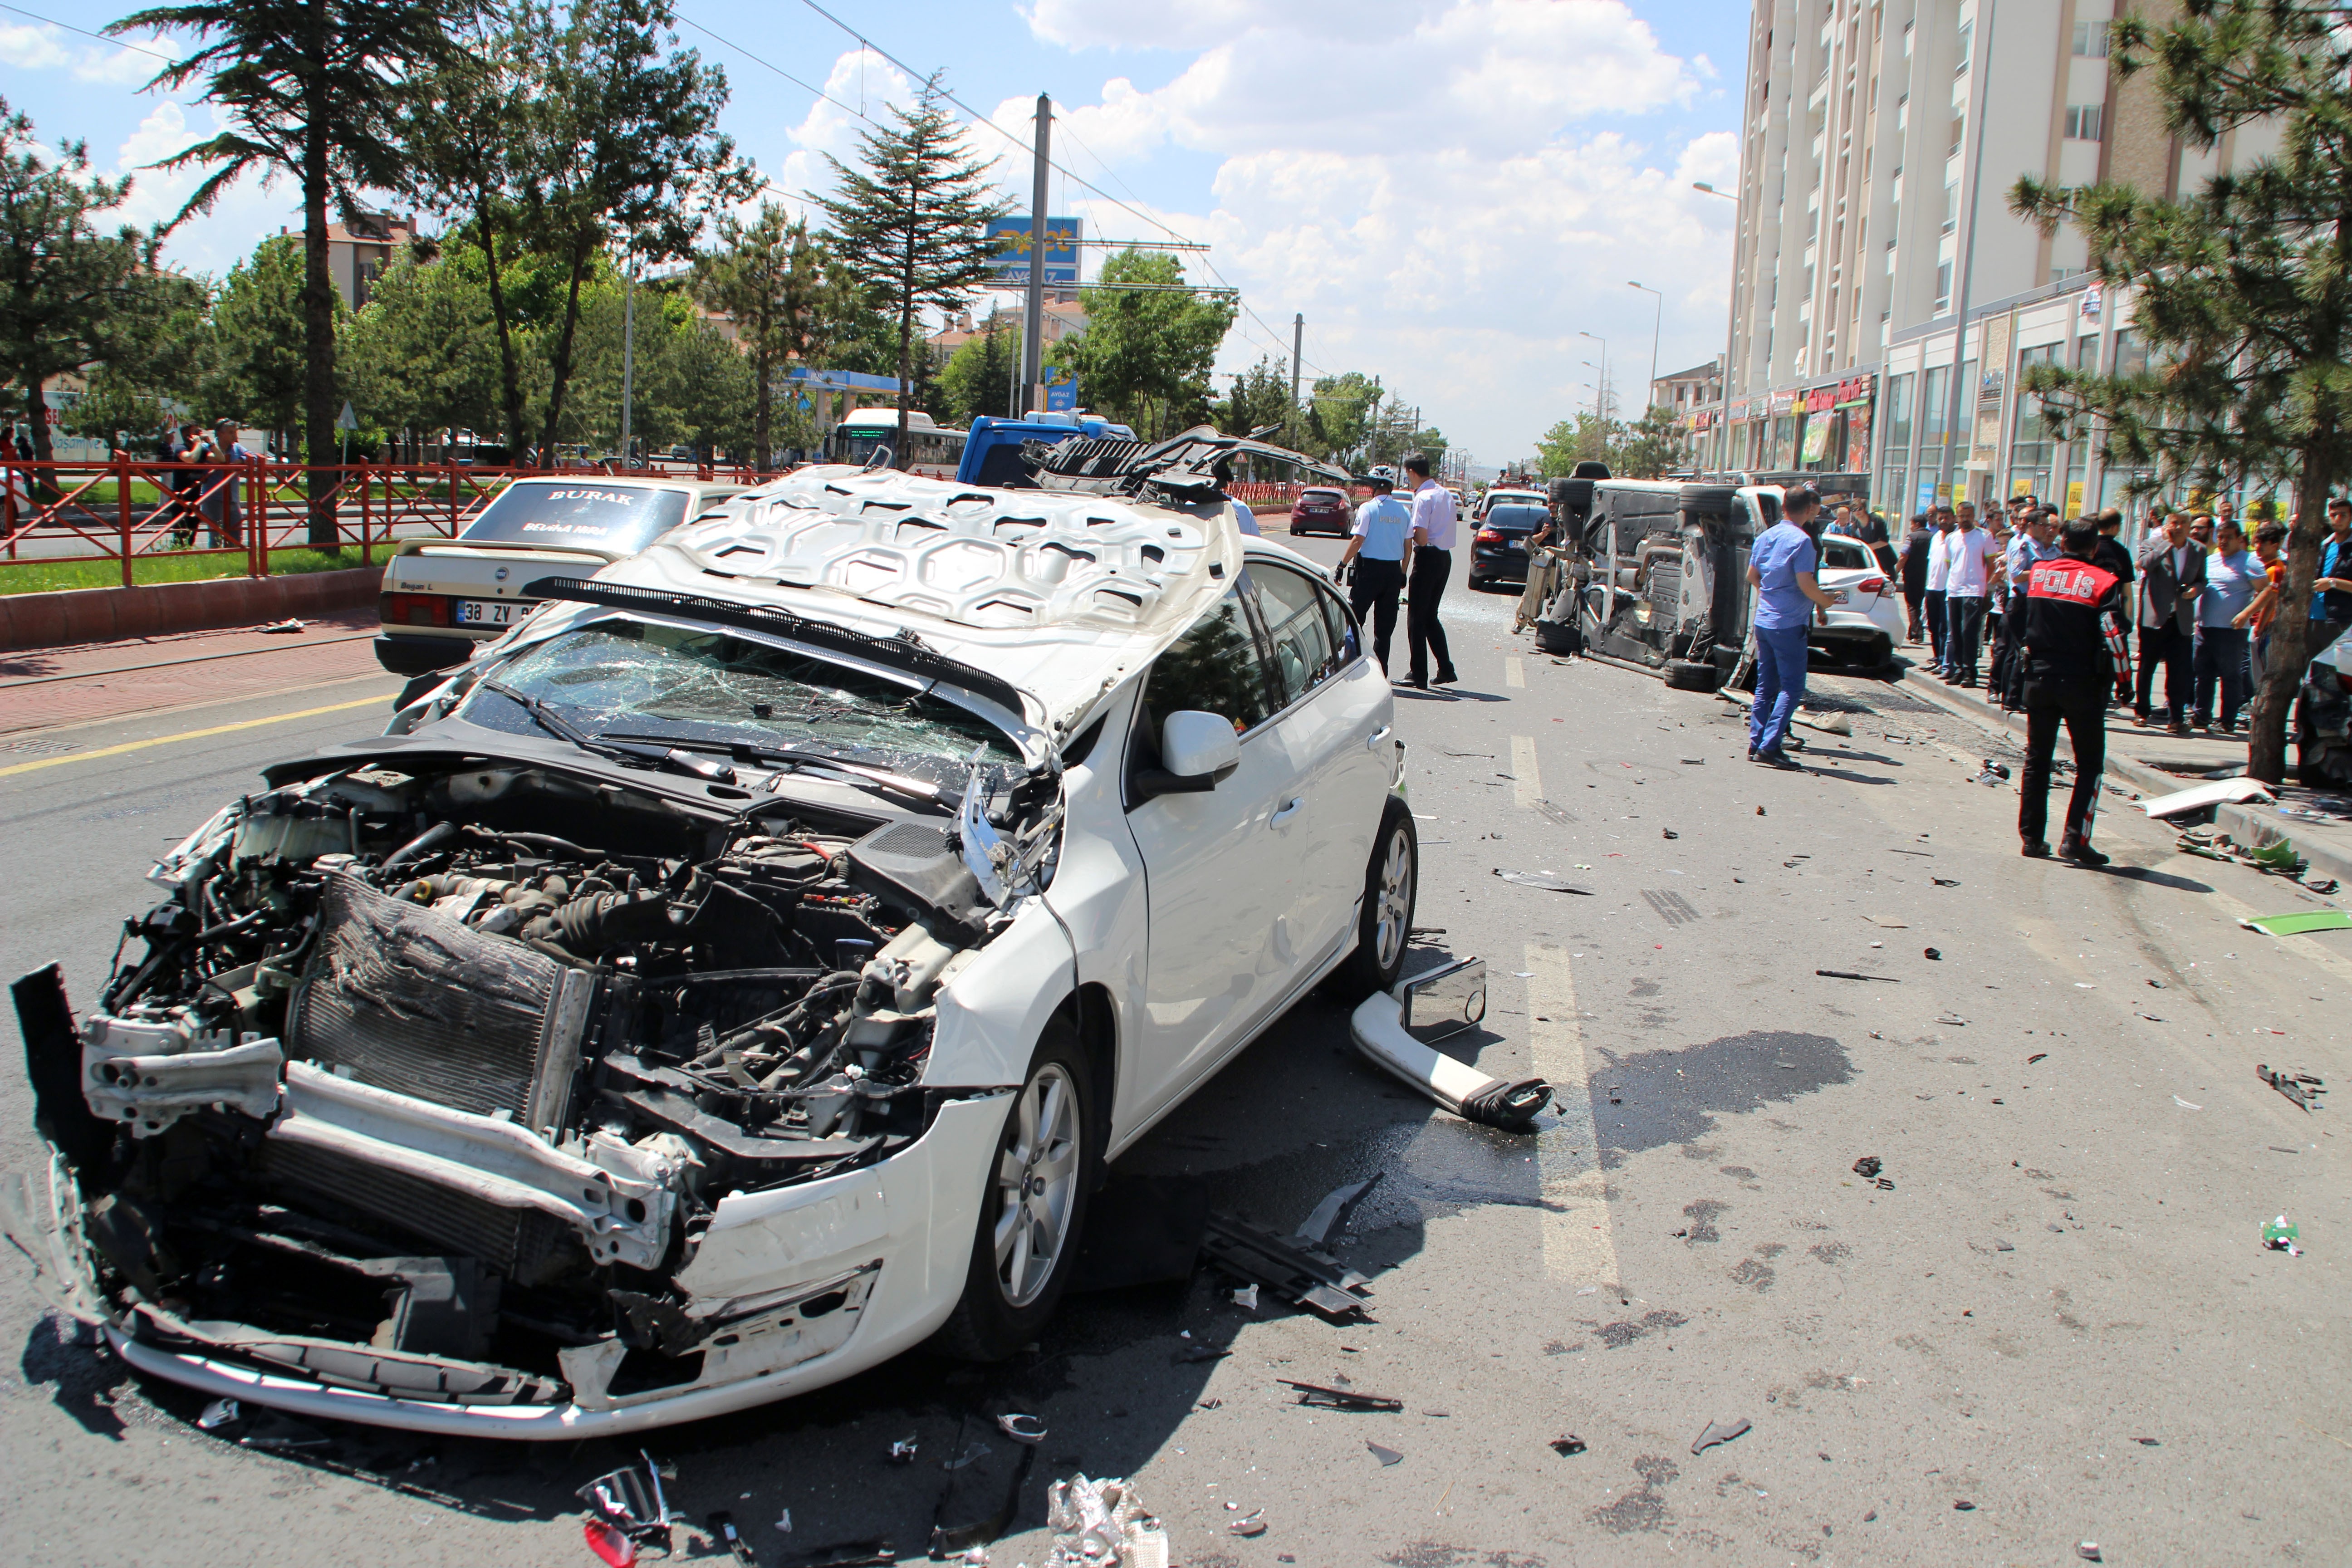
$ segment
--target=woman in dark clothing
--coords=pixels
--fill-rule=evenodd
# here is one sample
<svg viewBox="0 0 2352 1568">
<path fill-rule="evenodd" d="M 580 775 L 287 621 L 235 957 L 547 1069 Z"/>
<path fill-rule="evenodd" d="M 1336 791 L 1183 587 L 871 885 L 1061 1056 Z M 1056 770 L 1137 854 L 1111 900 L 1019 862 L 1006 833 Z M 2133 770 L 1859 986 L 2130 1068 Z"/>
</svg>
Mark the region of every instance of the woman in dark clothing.
<svg viewBox="0 0 2352 1568">
<path fill-rule="evenodd" d="M 1915 513 L 1900 557 L 1899 572 L 1902 594 L 1908 611 L 1908 641 L 1915 645 L 1924 642 L 1923 609 L 1929 571 L 1929 551 L 1936 536 L 1926 512 Z"/>
</svg>

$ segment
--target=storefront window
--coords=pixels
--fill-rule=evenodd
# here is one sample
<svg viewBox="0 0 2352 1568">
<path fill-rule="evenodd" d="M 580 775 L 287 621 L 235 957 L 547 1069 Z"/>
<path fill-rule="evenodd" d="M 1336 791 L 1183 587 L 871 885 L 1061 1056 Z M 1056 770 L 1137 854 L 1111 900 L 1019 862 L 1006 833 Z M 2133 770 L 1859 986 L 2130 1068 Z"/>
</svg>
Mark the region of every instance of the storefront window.
<svg viewBox="0 0 2352 1568">
<path fill-rule="evenodd" d="M 2050 486 L 2055 446 L 2040 396 L 2027 389 L 2029 373 L 2034 366 L 2056 363 L 2060 345 L 2053 343 L 2021 350 L 2017 360 L 2007 495 L 2012 497 L 2031 493 L 2045 500 L 2055 500 Z"/>
<path fill-rule="evenodd" d="M 1936 491 L 1948 478 L 1950 367 L 1931 367 L 1922 374 L 1918 422 L 1921 433 L 1917 462 L 1922 505 L 1932 505 L 1949 498 Z"/>
</svg>

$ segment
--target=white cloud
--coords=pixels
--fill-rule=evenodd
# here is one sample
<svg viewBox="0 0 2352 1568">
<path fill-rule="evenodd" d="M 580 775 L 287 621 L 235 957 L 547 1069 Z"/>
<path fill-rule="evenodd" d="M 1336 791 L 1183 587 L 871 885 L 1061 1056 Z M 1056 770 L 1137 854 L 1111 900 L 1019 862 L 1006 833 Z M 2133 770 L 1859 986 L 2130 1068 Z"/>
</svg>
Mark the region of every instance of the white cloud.
<svg viewBox="0 0 2352 1568">
<path fill-rule="evenodd" d="M 1292 311 L 1307 316 L 1308 371 L 1370 370 L 1486 461 L 1528 454 L 1540 431 L 1586 400 L 1584 359 L 1601 356 L 1583 331 L 1609 339 L 1611 377 L 1628 409 L 1640 408 L 1656 331 L 1661 372 L 1720 352 L 1732 205 L 1688 188 L 1695 178 L 1736 185 L 1738 139 L 1727 131 L 1659 146 L 1633 138 L 1631 121 L 1692 105 L 1711 68 L 1668 55 L 1624 0 L 1432 0 L 1412 4 L 1206 0 L 1205 5 L 1143 23 L 1146 44 L 1202 50 L 1162 89 L 1141 90 L 1125 75 L 1107 80 L 1096 103 L 1064 109 L 1076 139 L 1114 165 L 1168 145 L 1221 155 L 1211 212 L 1195 216 L 1156 214 L 1187 237 L 1213 243 L 1217 268 L 1255 308 L 1223 345 L 1221 372 L 1288 353 Z M 1078 47 L 1128 38 L 1136 16 L 1108 0 L 1037 0 L 1028 16 L 1039 35 Z M 1139 224 L 1112 207 L 1088 231 L 1128 233 Z M 1303 59 L 1330 91 L 1301 91 Z M 1663 318 L 1655 300 L 1627 286 L 1634 279 L 1665 295 Z"/>
<path fill-rule="evenodd" d="M 146 82 L 165 62 L 153 53 L 121 47 L 69 44 L 66 31 L 54 25 L 0 24 L 0 62 L 24 69 L 41 70 L 69 67 L 75 79 L 88 82 L 125 85 Z"/>
<path fill-rule="evenodd" d="M 299 222 L 299 200 L 289 181 L 268 182 L 248 174 L 223 191 L 208 212 L 194 216 L 173 231 L 163 246 L 166 263 L 191 271 L 224 275 L 231 264 L 247 257 L 263 237 Z M 209 174 L 198 167 L 163 171 L 146 166 L 217 133 L 222 127 L 215 110 L 198 110 L 210 123 L 194 125 L 190 109 L 168 99 L 157 104 L 119 148 L 114 173 L 132 179 L 131 195 L 117 211 L 121 220 L 143 226 L 170 221 Z"/>
</svg>

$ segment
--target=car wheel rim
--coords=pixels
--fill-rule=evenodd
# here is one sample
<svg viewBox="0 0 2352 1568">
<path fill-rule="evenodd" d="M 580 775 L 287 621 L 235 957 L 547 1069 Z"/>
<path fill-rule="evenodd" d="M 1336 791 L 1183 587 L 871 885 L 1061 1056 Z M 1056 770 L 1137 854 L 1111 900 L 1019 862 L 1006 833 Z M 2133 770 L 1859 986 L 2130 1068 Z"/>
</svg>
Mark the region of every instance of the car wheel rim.
<svg viewBox="0 0 2352 1568">
<path fill-rule="evenodd" d="M 1412 852 L 1409 837 L 1402 826 L 1391 834 L 1382 860 L 1377 894 L 1374 951 L 1380 969 L 1384 973 L 1394 968 L 1400 960 L 1409 933 L 1413 877 Z"/>
<path fill-rule="evenodd" d="M 1054 1276 L 1067 1244 L 1077 1189 L 1080 1147 L 1077 1100 L 1074 1082 L 1062 1066 L 1050 1062 L 1040 1068 L 1023 1089 L 1014 1110 L 1011 1140 L 1001 1151 L 997 1177 L 998 1215 L 993 1237 L 996 1279 L 1004 1300 L 1014 1308 L 1026 1307 L 1039 1298 Z"/>
</svg>

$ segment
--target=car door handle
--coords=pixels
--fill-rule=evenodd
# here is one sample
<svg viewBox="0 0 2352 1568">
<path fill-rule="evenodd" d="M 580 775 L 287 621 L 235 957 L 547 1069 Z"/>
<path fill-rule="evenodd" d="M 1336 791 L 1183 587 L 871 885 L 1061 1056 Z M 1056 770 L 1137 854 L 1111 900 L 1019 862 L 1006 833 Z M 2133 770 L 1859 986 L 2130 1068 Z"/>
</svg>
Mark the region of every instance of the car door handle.
<svg viewBox="0 0 2352 1568">
<path fill-rule="evenodd" d="M 1305 804 L 1304 797 L 1295 797 L 1273 814 L 1269 820 L 1269 826 L 1279 826 L 1288 818 L 1302 809 Z"/>
<path fill-rule="evenodd" d="M 1366 745 L 1368 750 L 1375 749 L 1392 734 L 1392 727 L 1386 725 L 1382 725 L 1366 738 Z"/>
</svg>

